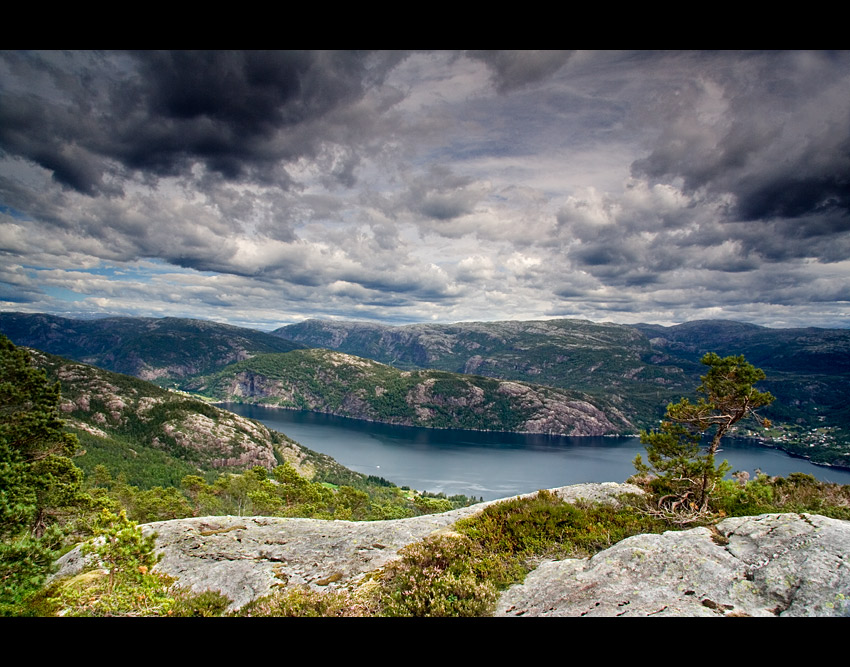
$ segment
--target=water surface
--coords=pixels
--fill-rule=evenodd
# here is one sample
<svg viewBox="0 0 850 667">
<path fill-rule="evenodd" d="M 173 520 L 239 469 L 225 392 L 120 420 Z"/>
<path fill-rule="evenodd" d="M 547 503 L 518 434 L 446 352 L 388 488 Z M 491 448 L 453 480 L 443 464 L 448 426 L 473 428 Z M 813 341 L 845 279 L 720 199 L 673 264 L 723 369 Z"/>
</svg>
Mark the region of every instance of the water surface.
<svg viewBox="0 0 850 667">
<path fill-rule="evenodd" d="M 348 468 L 362 473 L 380 476 L 400 486 L 406 485 L 416 490 L 482 497 L 487 500 L 582 482 L 621 482 L 634 473 L 633 460 L 637 454 L 646 454 L 638 438 L 576 437 L 421 428 L 389 425 L 303 411 L 285 410 L 252 405 L 227 404 L 222 407 L 263 423 L 270 428 L 282 432 L 309 448 L 329 455 Z M 850 471 L 819 466 L 746 440 L 725 440 L 718 459 L 726 458 L 735 470 L 746 470 L 752 475 L 757 467 L 769 475 L 787 476 L 790 472 L 804 472 L 824 481 L 850 484 Z"/>
</svg>

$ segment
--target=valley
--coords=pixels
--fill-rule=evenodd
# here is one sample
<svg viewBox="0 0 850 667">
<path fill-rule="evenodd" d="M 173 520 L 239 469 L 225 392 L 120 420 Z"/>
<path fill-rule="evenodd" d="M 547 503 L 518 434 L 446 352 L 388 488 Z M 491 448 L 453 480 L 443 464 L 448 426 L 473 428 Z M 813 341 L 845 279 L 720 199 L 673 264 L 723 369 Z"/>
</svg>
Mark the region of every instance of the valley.
<svg viewBox="0 0 850 667">
<path fill-rule="evenodd" d="M 575 435 L 631 434 L 657 424 L 668 403 L 693 392 L 702 369 L 699 359 L 707 351 L 745 355 L 768 374 L 760 386 L 778 399 L 762 412 L 774 424 L 767 430 L 741 425 L 735 435 L 755 438 L 823 465 L 850 467 L 850 331 L 823 329 L 773 329 L 729 321 L 699 321 L 671 327 L 596 323 L 580 320 L 550 320 L 390 326 L 356 322 L 310 320 L 266 333 L 197 320 L 113 318 L 87 321 L 17 313 L 0 313 L 0 330 L 17 343 L 155 381 L 160 386 L 183 390 L 211 400 L 244 402 L 318 411 L 342 416 L 420 426 Z"/>
</svg>

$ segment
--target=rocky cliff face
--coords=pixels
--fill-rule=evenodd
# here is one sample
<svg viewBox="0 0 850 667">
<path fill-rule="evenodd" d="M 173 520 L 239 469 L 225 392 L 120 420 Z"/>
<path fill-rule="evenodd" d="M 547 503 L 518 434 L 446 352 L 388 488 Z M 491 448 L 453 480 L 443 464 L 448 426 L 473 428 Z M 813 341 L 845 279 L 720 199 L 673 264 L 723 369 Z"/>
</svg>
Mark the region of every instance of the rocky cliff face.
<svg viewBox="0 0 850 667">
<path fill-rule="evenodd" d="M 303 473 L 310 474 L 312 467 L 303 448 L 287 437 L 269 430 L 264 425 L 177 393 L 165 390 L 140 380 L 31 350 L 33 361 L 61 383 L 62 399 L 60 407 L 68 426 L 105 439 L 119 435 L 124 443 L 129 437 L 143 447 L 152 447 L 191 462 L 206 469 L 231 467 L 243 469 L 258 465 L 271 469 L 278 465 L 275 451 Z"/>
<path fill-rule="evenodd" d="M 628 538 L 591 558 L 544 562 L 520 584 L 503 593 L 496 614 L 504 616 L 850 616 L 850 522 L 805 514 L 773 514 L 727 519 L 715 527 Z M 492 502 L 441 514 L 391 521 L 359 522 L 253 517 L 210 517 L 160 522 L 144 526 L 145 532 L 156 533 L 157 549 L 165 556 L 158 567 L 195 591 L 219 590 L 232 599 L 235 609 L 282 586 L 306 586 L 315 590 L 358 587 L 372 573 L 396 558 L 400 548 L 438 532 L 450 532 L 453 522 L 479 511 Z M 639 491 L 633 486 L 609 483 L 576 485 L 552 490 L 568 502 L 582 499 L 598 502 L 614 502 L 619 493 Z M 84 565 L 78 548 L 60 559 L 59 577 L 78 573 Z"/>
<path fill-rule="evenodd" d="M 404 425 L 443 428 L 459 428 L 582 436 L 634 432 L 634 426 L 615 408 L 581 393 L 519 382 L 436 371 L 404 371 L 373 361 L 338 352 L 316 349 L 296 351 L 283 355 L 263 355 L 227 368 L 208 379 L 200 381 L 193 387 L 224 401 L 237 400 L 311 410 L 349 417 Z"/>
</svg>

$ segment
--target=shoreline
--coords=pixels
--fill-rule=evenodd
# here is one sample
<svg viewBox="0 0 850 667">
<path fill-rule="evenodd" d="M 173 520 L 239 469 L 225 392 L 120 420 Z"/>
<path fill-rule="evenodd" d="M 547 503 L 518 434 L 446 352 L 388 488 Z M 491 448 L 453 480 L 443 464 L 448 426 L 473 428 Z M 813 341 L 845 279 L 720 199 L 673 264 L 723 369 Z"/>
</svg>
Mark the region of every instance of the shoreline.
<svg viewBox="0 0 850 667">
<path fill-rule="evenodd" d="M 292 406 L 286 406 L 256 402 L 228 401 L 213 401 L 210 403 L 225 410 L 227 404 L 254 406 L 278 410 L 297 411 L 331 416 L 342 419 L 349 419 L 355 421 L 413 428 L 420 428 L 444 431 L 462 431 L 484 433 L 498 433 L 578 438 L 640 438 L 640 433 L 630 434 L 572 435 L 561 433 L 526 431 L 508 431 L 492 429 L 475 429 L 455 427 L 439 427 L 390 422 L 381 420 L 353 417 L 320 410 L 308 410 Z M 850 471 L 850 465 L 838 465 L 812 460 L 811 456 L 803 455 L 787 449 L 772 441 L 750 436 L 731 436 L 737 439 L 756 443 L 760 446 L 781 451 L 790 457 L 808 461 L 811 465 L 843 471 Z"/>
</svg>

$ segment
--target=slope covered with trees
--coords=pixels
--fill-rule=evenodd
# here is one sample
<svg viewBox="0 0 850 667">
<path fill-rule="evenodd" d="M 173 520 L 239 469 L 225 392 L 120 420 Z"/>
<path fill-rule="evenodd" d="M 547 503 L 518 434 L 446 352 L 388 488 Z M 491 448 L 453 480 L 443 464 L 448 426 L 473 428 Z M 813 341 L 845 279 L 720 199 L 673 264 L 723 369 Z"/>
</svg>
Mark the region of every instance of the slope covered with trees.
<svg viewBox="0 0 850 667">
<path fill-rule="evenodd" d="M 6 337 L 0 335 L 0 615 L 49 614 L 60 601 L 72 615 L 113 615 L 174 612 L 187 603 L 187 615 L 194 615 L 194 596 L 171 588 L 172 579 L 149 573 L 153 560 L 150 540 L 143 540 L 134 523 L 203 515 L 230 514 L 365 520 L 401 518 L 448 510 L 472 502 L 466 497 L 449 498 L 399 489 L 385 480 L 349 471 L 329 457 L 309 450 L 257 423 L 140 380 L 13 345 Z M 89 549 L 108 565 L 108 580 L 96 574 L 79 589 L 62 587 L 51 592 L 39 592 L 55 558 L 73 543 L 98 535 L 107 541 Z M 175 484 L 173 475 L 183 475 Z"/>
<path fill-rule="evenodd" d="M 262 355 L 232 365 L 190 386 L 195 389 L 223 401 L 243 401 L 325 412 L 337 415 L 414 426 L 581 435 L 602 435 L 635 431 L 633 427 L 614 406 L 596 400 L 585 394 L 551 387 L 434 370 L 405 371 L 370 360 L 328 350 L 314 349 L 275 355 Z"/>
</svg>

